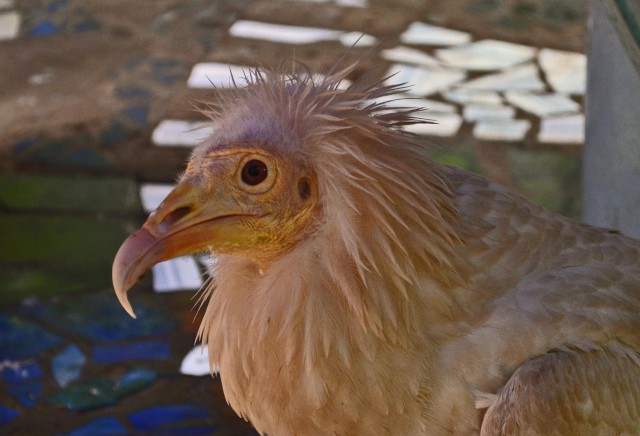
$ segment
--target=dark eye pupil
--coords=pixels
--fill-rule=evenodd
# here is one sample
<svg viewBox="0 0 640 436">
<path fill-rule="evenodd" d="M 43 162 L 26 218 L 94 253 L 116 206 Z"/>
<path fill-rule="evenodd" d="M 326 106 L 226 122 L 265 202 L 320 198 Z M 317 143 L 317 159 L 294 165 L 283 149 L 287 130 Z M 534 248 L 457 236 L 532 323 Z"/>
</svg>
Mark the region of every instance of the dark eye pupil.
<svg viewBox="0 0 640 436">
<path fill-rule="evenodd" d="M 265 180 L 268 174 L 268 170 L 266 164 L 259 160 L 253 159 L 255 160 L 251 160 L 244 165 L 241 176 L 243 182 L 249 185 L 253 186 L 258 184 Z"/>
</svg>

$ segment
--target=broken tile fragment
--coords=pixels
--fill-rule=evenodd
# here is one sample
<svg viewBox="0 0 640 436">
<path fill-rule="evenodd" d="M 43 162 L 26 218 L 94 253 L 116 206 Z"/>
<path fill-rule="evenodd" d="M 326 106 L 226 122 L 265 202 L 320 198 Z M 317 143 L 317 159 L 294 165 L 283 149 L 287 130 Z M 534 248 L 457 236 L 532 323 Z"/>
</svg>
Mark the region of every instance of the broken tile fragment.
<svg viewBox="0 0 640 436">
<path fill-rule="evenodd" d="M 403 128 L 410 132 L 422 135 L 430 136 L 449 137 L 454 135 L 458 132 L 463 120 L 459 114 L 455 113 L 429 113 L 424 116 L 436 123 L 415 124 L 406 126 Z"/>
<path fill-rule="evenodd" d="M 369 100 L 369 103 L 374 103 L 381 104 L 391 109 L 420 109 L 425 110 L 415 114 L 418 116 L 424 116 L 428 118 L 428 112 L 449 113 L 454 113 L 458 109 L 453 105 L 434 100 L 415 97 L 403 94 L 393 94 L 381 98 Z"/>
<path fill-rule="evenodd" d="M 2 406 L 0 406 L 0 425 L 2 425 L 8 422 L 9 422 L 15 418 L 19 415 L 19 412 L 16 410 Z"/>
<path fill-rule="evenodd" d="M 20 28 L 20 22 L 21 18 L 19 13 L 15 11 L 0 13 L 0 41 L 3 40 L 15 39 L 18 36 Z"/>
<path fill-rule="evenodd" d="M 44 323 L 82 336 L 96 342 L 116 340 L 136 339 L 154 335 L 159 335 L 167 333 L 173 329 L 174 323 L 163 311 L 146 304 L 139 304 L 136 309 L 139 319 L 132 319 L 122 308 L 116 299 L 107 293 L 100 294 L 74 295 L 74 298 L 51 300 L 44 304 L 38 301 L 20 307 L 20 313 L 38 320 Z"/>
<path fill-rule="evenodd" d="M 33 407 L 38 399 L 42 390 L 42 381 L 35 381 L 21 384 L 12 384 L 7 387 L 7 391 L 24 407 L 29 408 Z"/>
<path fill-rule="evenodd" d="M 441 67 L 441 63 L 437 59 L 426 53 L 420 50 L 402 46 L 398 46 L 394 48 L 382 50 L 380 55 L 385 59 L 397 63 L 412 64 L 430 67 Z"/>
<path fill-rule="evenodd" d="M 180 370 L 182 374 L 197 376 L 202 376 L 211 374 L 210 364 L 209 366 L 208 348 L 207 346 L 197 345 L 186 354 L 181 363 Z M 213 372 L 217 372 L 215 367 Z"/>
<path fill-rule="evenodd" d="M 505 141 L 518 141 L 523 139 L 530 128 L 531 124 L 528 120 L 512 119 L 494 119 L 492 120 L 483 120 L 476 123 L 473 130 L 474 137 L 484 140 Z"/>
<path fill-rule="evenodd" d="M 277 24 L 244 20 L 238 20 L 229 29 L 229 34 L 234 37 L 256 39 L 274 42 L 294 44 L 305 44 L 333 40 L 337 40 L 345 32 L 331 29 Z"/>
<path fill-rule="evenodd" d="M 449 101 L 461 104 L 492 104 L 497 105 L 502 103 L 502 99 L 499 92 L 487 90 L 456 87 L 445 91 L 442 94 L 445 99 Z"/>
<path fill-rule="evenodd" d="M 154 130 L 152 134 L 152 142 L 158 146 L 180 146 L 193 147 L 197 145 L 204 139 L 211 134 L 211 122 L 205 121 L 166 120 L 162 120 Z"/>
<path fill-rule="evenodd" d="M 504 91 L 512 89 L 538 91 L 544 90 L 545 86 L 539 75 L 537 67 L 533 64 L 526 64 L 510 68 L 498 73 L 482 76 L 464 83 L 460 84 L 460 88 L 496 91 Z"/>
<path fill-rule="evenodd" d="M 471 35 L 468 33 L 441 27 L 419 22 L 413 22 L 406 31 L 399 36 L 402 43 L 409 44 L 431 45 L 446 46 L 457 45 L 467 43 L 471 41 Z"/>
<path fill-rule="evenodd" d="M 471 122 L 490 119 L 509 119 L 514 117 L 516 112 L 514 108 L 510 106 L 502 105 L 476 104 L 470 104 L 464 106 L 463 115 L 464 119 Z"/>
<path fill-rule="evenodd" d="M 7 360 L 0 363 L 0 380 L 9 383 L 22 383 L 32 381 L 42 377 L 43 374 L 36 361 L 31 360 L 29 361 L 11 361 Z"/>
<path fill-rule="evenodd" d="M 86 362 L 86 357 L 77 346 L 71 344 L 52 359 L 52 374 L 59 386 L 64 387 L 80 378 L 81 371 Z"/>
<path fill-rule="evenodd" d="M 62 343 L 62 338 L 48 332 L 36 325 L 22 320 L 16 317 L 10 316 L 0 315 L 0 361 L 7 360 L 21 360 L 35 357 L 47 350 Z"/>
<path fill-rule="evenodd" d="M 406 92 L 413 95 L 425 96 L 445 90 L 454 84 L 460 82 L 466 78 L 466 73 L 462 70 L 442 68 L 432 68 L 420 67 L 402 64 L 395 64 L 390 67 L 387 74 L 388 78 L 385 82 L 386 85 L 392 85 L 407 84 L 408 88 Z"/>
<path fill-rule="evenodd" d="M 506 100 L 513 105 L 523 110 L 534 114 L 540 117 L 543 117 L 565 113 L 574 113 L 580 111 L 580 105 L 576 102 L 564 95 L 553 93 L 533 93 L 525 91 L 510 90 L 505 93 Z"/>
<path fill-rule="evenodd" d="M 538 135 L 538 140 L 543 143 L 579 144 L 584 143 L 585 118 L 583 114 L 573 114 L 573 115 L 545 118 L 542 119 L 540 129 Z"/>
<path fill-rule="evenodd" d="M 203 275 L 193 256 L 183 256 L 156 264 L 152 269 L 153 275 L 153 289 L 157 292 L 168 292 L 200 289 L 204 283 Z"/>
<path fill-rule="evenodd" d="M 144 211 L 148 213 L 153 212 L 173 189 L 175 185 L 167 184 L 159 184 L 147 183 L 141 185 L 140 192 L 140 198 Z"/>
<path fill-rule="evenodd" d="M 537 49 L 533 47 L 496 40 L 487 39 L 466 45 L 450 48 L 445 48 L 436 50 L 435 54 L 445 65 L 456 68 L 477 71 L 491 71 L 510 67 L 531 60 L 535 55 Z"/>
<path fill-rule="evenodd" d="M 586 90 L 586 81 L 587 59 L 585 55 L 581 53 L 557 50 L 545 48 L 540 50 L 538 56 L 538 60 L 547 80 L 553 88 L 558 92 L 575 95 L 584 95 Z"/>
<path fill-rule="evenodd" d="M 336 4 L 339 6 L 345 7 L 364 8 L 368 7 L 368 0 L 335 0 Z"/>
<path fill-rule="evenodd" d="M 110 416 L 100 417 L 88 422 L 82 426 L 63 435 L 64 436 L 108 436 L 127 435 L 128 432 L 124 426 L 115 418 Z"/>
<path fill-rule="evenodd" d="M 219 63 L 198 63 L 193 67 L 187 82 L 188 87 L 193 88 L 228 88 L 243 87 L 247 85 L 246 77 L 250 74 L 251 68 L 242 66 Z"/>
<path fill-rule="evenodd" d="M 377 43 L 377 38 L 371 35 L 360 33 L 362 32 L 346 32 L 339 36 L 338 38 L 340 42 L 343 46 L 350 47 L 355 45 L 357 47 L 363 47 L 372 46 Z"/>
<path fill-rule="evenodd" d="M 198 420 L 206 420 L 210 419 L 210 413 L 205 408 L 191 404 L 175 404 L 177 405 L 156 406 L 129 413 L 127 417 L 135 429 L 141 431 L 157 431 L 169 427 L 175 427 L 181 424 L 186 424 Z"/>
<path fill-rule="evenodd" d="M 101 377 L 89 381 L 85 383 L 68 387 L 47 397 L 48 402 L 61 405 L 69 409 L 80 411 L 115 404 L 117 396 L 113 388 L 113 382 L 106 378 Z"/>
<path fill-rule="evenodd" d="M 157 377 L 157 371 L 147 368 L 135 368 L 120 377 L 115 381 L 113 389 L 119 399 L 120 398 L 129 395 L 134 392 L 138 391 L 150 385 Z"/>
<path fill-rule="evenodd" d="M 138 360 L 166 360 L 172 357 L 168 343 L 165 341 L 146 341 L 134 342 L 123 344 L 111 344 L 95 346 L 92 350 L 92 358 L 95 363 L 105 364 L 123 362 Z"/>
</svg>

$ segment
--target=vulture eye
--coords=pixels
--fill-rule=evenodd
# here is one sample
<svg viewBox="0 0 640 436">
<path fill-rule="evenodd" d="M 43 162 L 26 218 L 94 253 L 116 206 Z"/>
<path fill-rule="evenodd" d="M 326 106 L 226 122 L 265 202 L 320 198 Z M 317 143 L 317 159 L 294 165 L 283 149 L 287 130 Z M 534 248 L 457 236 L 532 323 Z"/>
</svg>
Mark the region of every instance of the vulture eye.
<svg viewBox="0 0 640 436">
<path fill-rule="evenodd" d="M 241 176 L 242 181 L 246 184 L 250 186 L 255 186 L 261 183 L 267 178 L 268 174 L 268 170 L 267 165 L 263 162 L 256 159 L 252 159 L 246 163 L 242 169 Z"/>
</svg>

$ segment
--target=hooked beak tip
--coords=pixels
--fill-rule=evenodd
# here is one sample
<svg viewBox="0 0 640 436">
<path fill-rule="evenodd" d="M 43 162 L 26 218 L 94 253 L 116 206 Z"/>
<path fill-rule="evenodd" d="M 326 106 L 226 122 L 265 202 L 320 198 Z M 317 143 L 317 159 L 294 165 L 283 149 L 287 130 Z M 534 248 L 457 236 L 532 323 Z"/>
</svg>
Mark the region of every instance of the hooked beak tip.
<svg viewBox="0 0 640 436">
<path fill-rule="evenodd" d="M 155 244 L 157 240 L 148 230 L 143 227 L 128 238 L 122 245 L 118 251 L 114 260 L 112 270 L 112 281 L 116 295 L 120 303 L 130 316 L 137 318 L 128 299 L 127 292 L 153 264 L 146 260 L 148 253 Z"/>
</svg>

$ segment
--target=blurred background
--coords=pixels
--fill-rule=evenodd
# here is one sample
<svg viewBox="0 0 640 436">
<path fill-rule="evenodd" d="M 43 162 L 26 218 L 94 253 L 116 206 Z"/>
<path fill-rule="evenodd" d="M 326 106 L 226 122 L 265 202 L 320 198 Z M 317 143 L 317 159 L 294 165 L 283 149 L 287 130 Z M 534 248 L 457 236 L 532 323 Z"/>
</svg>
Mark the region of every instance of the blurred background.
<svg viewBox="0 0 640 436">
<path fill-rule="evenodd" d="M 409 81 L 411 103 L 427 108 L 424 116 L 439 123 L 420 127 L 434 159 L 481 173 L 564 215 L 580 219 L 587 78 L 587 24 L 591 11 L 588 0 L 237 0 L 93 0 L 0 0 L 0 333 L 0 434 L 251 434 L 251 427 L 238 420 L 223 400 L 219 380 L 209 377 L 206 356 L 191 351 L 199 321 L 191 299 L 205 278 L 206 259 L 186 258 L 156 267 L 136 293 L 138 321 L 129 320 L 118 305 L 110 285 L 111 262 L 119 245 L 160 201 L 184 166 L 191 150 L 207 129 L 191 130 L 207 119 L 196 109 L 213 98 L 212 85 L 228 88 L 231 76 L 242 77 L 242 68 L 275 65 L 296 58 L 322 75 L 344 54 L 355 60 L 371 50 L 349 79 L 354 80 L 369 69 L 392 82 Z M 625 17 L 638 17 L 634 2 L 617 1 L 628 8 Z M 602 20 L 613 12 L 600 10 Z"/>
</svg>

